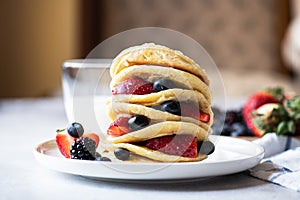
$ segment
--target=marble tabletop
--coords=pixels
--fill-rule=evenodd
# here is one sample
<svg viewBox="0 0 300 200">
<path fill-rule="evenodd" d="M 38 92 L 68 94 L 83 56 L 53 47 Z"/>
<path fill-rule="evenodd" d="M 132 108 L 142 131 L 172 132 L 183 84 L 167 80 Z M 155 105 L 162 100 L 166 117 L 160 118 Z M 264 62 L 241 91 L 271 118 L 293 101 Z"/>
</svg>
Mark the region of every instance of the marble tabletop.
<svg viewBox="0 0 300 200">
<path fill-rule="evenodd" d="M 64 110 L 62 98 L 45 98 L 43 99 L 26 99 L 4 100 L 0 100 L 0 124 L 1 130 L 0 134 L 2 140 L 0 146 L 0 191 L 1 199 L 68 199 L 76 200 L 81 199 L 120 199 L 124 200 L 129 199 L 157 200 L 162 199 L 220 199 L 224 200 L 235 199 L 252 199 L 300 199 L 300 193 L 292 190 L 251 177 L 245 172 L 206 179 L 177 182 L 153 182 L 149 183 L 145 182 L 119 182 L 89 179 L 84 177 L 66 174 L 49 170 L 38 164 L 33 156 L 32 151 L 35 145 L 41 142 L 55 137 L 55 130 L 61 127 L 65 127 L 67 123 L 67 119 Z"/>
</svg>

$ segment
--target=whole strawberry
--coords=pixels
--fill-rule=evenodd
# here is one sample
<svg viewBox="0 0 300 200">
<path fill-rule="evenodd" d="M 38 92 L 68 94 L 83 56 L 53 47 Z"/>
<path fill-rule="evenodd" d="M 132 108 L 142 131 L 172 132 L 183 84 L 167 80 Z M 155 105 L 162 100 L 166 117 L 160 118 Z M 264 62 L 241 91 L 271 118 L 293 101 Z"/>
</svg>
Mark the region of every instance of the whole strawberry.
<svg viewBox="0 0 300 200">
<path fill-rule="evenodd" d="M 278 103 L 277 104 L 271 103 L 265 104 L 260 107 L 253 112 L 253 116 L 252 121 L 253 121 L 254 129 L 252 130 L 257 130 L 263 134 L 271 132 L 275 132 L 278 135 L 300 135 L 300 99 L 299 95 L 284 101 L 283 105 Z"/>
<path fill-rule="evenodd" d="M 278 87 L 279 88 L 269 88 L 264 91 L 260 91 L 252 94 L 248 99 L 245 104 L 243 108 L 243 116 L 245 121 L 248 128 L 252 130 L 253 134 L 258 137 L 261 137 L 263 133 L 260 131 L 254 126 L 252 118 L 253 118 L 253 111 L 254 111 L 261 106 L 265 104 L 272 103 L 279 103 L 281 104 L 284 98 L 284 93 L 282 88 Z"/>
</svg>

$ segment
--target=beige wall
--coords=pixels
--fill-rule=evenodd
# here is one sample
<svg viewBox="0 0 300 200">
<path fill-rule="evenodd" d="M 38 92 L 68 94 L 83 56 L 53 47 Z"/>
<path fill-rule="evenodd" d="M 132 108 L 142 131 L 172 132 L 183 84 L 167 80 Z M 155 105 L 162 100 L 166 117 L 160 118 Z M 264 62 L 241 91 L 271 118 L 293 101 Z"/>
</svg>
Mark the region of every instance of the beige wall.
<svg viewBox="0 0 300 200">
<path fill-rule="evenodd" d="M 280 66 L 280 43 L 279 0 L 269 0 L 171 0 L 125 0 L 107 0 L 103 0 L 105 3 L 103 9 L 105 12 L 105 27 L 102 33 L 107 36 L 132 28 L 147 26 L 164 27 L 179 31 L 191 37 L 200 43 L 208 52 L 219 67 L 225 70 L 247 70 L 252 71 L 263 70 L 270 71 L 279 70 Z"/>
<path fill-rule="evenodd" d="M 60 89 L 61 79 L 60 67 L 63 60 L 76 57 L 78 55 L 77 26 L 77 1 L 71 0 L 9 0 L 7 1 L 0 1 L 0 54 L 1 58 L 0 71 L 0 97 L 26 97 L 51 95 Z"/>
</svg>

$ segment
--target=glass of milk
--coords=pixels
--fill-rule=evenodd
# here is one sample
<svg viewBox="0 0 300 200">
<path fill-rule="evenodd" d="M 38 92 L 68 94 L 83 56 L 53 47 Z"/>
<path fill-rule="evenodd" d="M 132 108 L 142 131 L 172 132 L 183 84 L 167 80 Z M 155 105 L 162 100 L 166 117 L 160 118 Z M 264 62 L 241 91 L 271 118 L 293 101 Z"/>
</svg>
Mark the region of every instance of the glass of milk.
<svg viewBox="0 0 300 200">
<path fill-rule="evenodd" d="M 75 59 L 73 60 L 66 60 L 62 66 L 62 86 L 63 96 L 66 114 L 69 122 L 77 122 L 81 123 L 87 132 L 103 132 L 108 126 L 110 122 L 108 118 L 106 104 L 111 94 L 111 91 L 109 86 L 111 79 L 109 72 L 112 59 Z"/>
</svg>

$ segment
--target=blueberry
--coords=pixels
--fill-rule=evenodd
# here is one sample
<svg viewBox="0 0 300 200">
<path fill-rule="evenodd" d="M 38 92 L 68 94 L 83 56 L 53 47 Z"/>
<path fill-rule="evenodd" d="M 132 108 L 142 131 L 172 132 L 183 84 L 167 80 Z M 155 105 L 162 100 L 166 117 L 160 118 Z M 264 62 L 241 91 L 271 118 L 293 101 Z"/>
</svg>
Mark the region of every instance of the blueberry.
<svg viewBox="0 0 300 200">
<path fill-rule="evenodd" d="M 69 135 L 75 138 L 78 138 L 82 136 L 84 132 L 83 126 L 79 123 L 75 122 L 73 123 L 72 123 L 67 127 L 67 131 Z"/>
<path fill-rule="evenodd" d="M 99 161 L 104 161 L 111 162 L 111 159 L 107 157 L 96 157 L 96 160 Z"/>
<path fill-rule="evenodd" d="M 244 124 L 239 122 L 236 122 L 232 124 L 232 129 L 231 136 L 233 136 L 234 137 L 247 135 L 248 129 L 247 131 L 247 127 Z"/>
<path fill-rule="evenodd" d="M 102 157 L 100 153 L 96 152 L 95 155 L 96 159 L 99 158 L 101 158 Z"/>
<path fill-rule="evenodd" d="M 179 102 L 175 101 L 167 101 L 163 103 L 161 107 L 162 110 L 176 115 L 181 115 L 181 111 Z"/>
<path fill-rule="evenodd" d="M 146 116 L 140 115 L 136 115 L 132 117 L 128 120 L 128 127 L 129 127 L 131 131 L 135 131 L 140 129 L 148 125 L 149 124 L 149 120 Z"/>
<path fill-rule="evenodd" d="M 215 145 L 212 142 L 208 141 L 202 141 L 204 142 L 199 142 L 198 145 L 199 153 L 205 155 L 209 155 L 213 153 L 215 149 Z"/>
<path fill-rule="evenodd" d="M 175 87 L 175 84 L 173 83 L 174 82 L 168 79 L 160 79 L 156 81 L 153 84 L 153 89 L 155 92 L 159 92 L 164 90 L 171 89 Z"/>
<path fill-rule="evenodd" d="M 127 149 L 123 148 L 116 148 L 114 151 L 114 155 L 115 155 L 117 159 L 121 160 L 125 161 L 123 160 L 128 160 L 130 156 L 130 153 Z"/>
<path fill-rule="evenodd" d="M 221 134 L 222 135 L 226 136 L 230 136 L 232 131 L 233 131 L 233 129 L 231 125 L 227 123 L 224 123 L 223 128 Z"/>
</svg>

